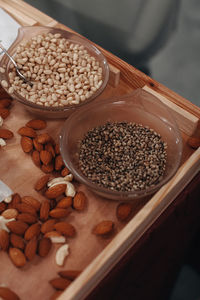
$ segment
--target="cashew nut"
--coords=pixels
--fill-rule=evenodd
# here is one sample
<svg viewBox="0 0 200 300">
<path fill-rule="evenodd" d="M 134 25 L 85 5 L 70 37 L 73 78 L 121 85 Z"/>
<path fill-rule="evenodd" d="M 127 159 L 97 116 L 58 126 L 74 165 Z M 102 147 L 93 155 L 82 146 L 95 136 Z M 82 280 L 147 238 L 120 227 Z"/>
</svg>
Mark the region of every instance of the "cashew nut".
<svg viewBox="0 0 200 300">
<path fill-rule="evenodd" d="M 5 203 L 10 203 L 12 200 L 12 196 L 11 195 L 7 197 L 3 200 Z"/>
<path fill-rule="evenodd" d="M 0 138 L 0 146 L 2 147 L 6 145 L 6 143 L 4 139 L 2 138 Z"/>
<path fill-rule="evenodd" d="M 74 185 L 69 181 L 72 181 L 73 177 L 73 175 L 71 174 L 66 175 L 68 176 L 55 178 L 51 180 L 47 183 L 47 185 L 49 188 L 59 184 L 66 184 L 66 190 L 65 192 L 66 196 L 74 197 L 76 193 Z"/>
<path fill-rule="evenodd" d="M 56 264 L 60 266 L 63 266 L 66 256 L 68 256 L 69 252 L 69 245 L 67 244 L 62 245 L 57 251 L 56 254 Z"/>
<path fill-rule="evenodd" d="M 7 219 L 2 216 L 0 216 L 0 231 L 2 229 L 7 231 L 8 233 L 10 231 L 7 227 L 6 225 L 8 222 L 15 221 L 15 218 Z"/>
<path fill-rule="evenodd" d="M 74 197 L 76 193 L 74 185 L 70 182 L 66 182 L 67 184 L 67 186 L 65 192 L 66 196 L 73 197 Z"/>
<path fill-rule="evenodd" d="M 0 115 L 0 126 L 4 125 L 3 124 L 3 119 Z"/>
</svg>

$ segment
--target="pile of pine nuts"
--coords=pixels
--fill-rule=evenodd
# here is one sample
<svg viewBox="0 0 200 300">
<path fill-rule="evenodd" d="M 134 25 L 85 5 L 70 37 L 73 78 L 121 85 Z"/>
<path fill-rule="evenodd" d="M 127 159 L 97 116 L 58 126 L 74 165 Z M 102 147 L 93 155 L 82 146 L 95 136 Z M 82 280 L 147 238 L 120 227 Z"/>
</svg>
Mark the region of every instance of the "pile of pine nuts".
<svg viewBox="0 0 200 300">
<path fill-rule="evenodd" d="M 48 33 L 46 34 L 36 36 L 26 43 L 18 46 L 15 59 L 21 72 L 33 83 L 32 87 L 27 83 L 23 82 L 17 74 L 13 65 L 10 70 L 9 77 L 11 85 L 10 90 L 15 91 L 27 100 L 43 106 L 50 106 L 54 107 L 78 104 L 83 101 L 89 98 L 101 87 L 103 80 L 102 68 L 96 58 L 90 55 L 83 45 L 70 42 L 59 34 Z"/>
</svg>

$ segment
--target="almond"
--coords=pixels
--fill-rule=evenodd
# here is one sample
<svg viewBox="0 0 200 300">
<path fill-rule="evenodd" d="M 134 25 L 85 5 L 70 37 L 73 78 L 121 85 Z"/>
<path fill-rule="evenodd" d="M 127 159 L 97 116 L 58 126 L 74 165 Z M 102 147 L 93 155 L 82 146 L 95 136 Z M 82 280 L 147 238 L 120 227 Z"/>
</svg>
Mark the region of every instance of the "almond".
<svg viewBox="0 0 200 300">
<path fill-rule="evenodd" d="M 67 208 L 72 206 L 72 197 L 65 197 L 61 199 L 58 203 L 56 207 L 59 208 Z"/>
<path fill-rule="evenodd" d="M 25 203 L 18 203 L 17 205 L 16 203 L 16 208 L 19 212 L 23 213 L 27 213 L 31 214 L 35 216 L 37 215 L 36 210 L 32 205 Z"/>
<path fill-rule="evenodd" d="M 64 243 L 66 242 L 66 238 L 60 233 L 54 230 L 55 231 L 50 231 L 46 233 L 45 233 L 44 237 L 48 238 L 50 239 L 52 243 Z"/>
<path fill-rule="evenodd" d="M 7 251 L 9 244 L 9 235 L 7 231 L 2 229 L 1 231 L 0 229 L 0 249 L 4 250 L 2 251 Z"/>
<path fill-rule="evenodd" d="M 43 145 L 39 143 L 38 142 L 36 137 L 34 140 L 33 138 L 33 145 L 36 150 L 40 152 L 41 151 L 43 150 Z"/>
<path fill-rule="evenodd" d="M 93 232 L 94 234 L 99 235 L 105 235 L 109 234 L 113 231 L 114 225 L 115 224 L 111 221 L 109 220 L 105 220 L 101 222 L 94 227 Z"/>
<path fill-rule="evenodd" d="M 33 237 L 33 238 L 29 240 L 29 241 L 26 245 L 24 253 L 27 259 L 30 261 L 35 257 L 37 249 L 38 242 L 36 238 L 37 237 Z"/>
<path fill-rule="evenodd" d="M 55 148 L 55 154 L 58 155 L 60 154 L 60 151 L 59 144 L 55 144 L 54 150 Z"/>
<path fill-rule="evenodd" d="M 17 216 L 17 220 L 23 221 L 24 222 L 28 224 L 32 224 L 36 223 L 37 219 L 37 216 L 27 213 L 19 213 Z"/>
<path fill-rule="evenodd" d="M 22 251 L 20 249 L 16 248 L 10 248 L 9 251 L 9 255 L 11 259 L 11 260 L 16 267 L 23 267 L 26 263 L 26 258 Z"/>
<path fill-rule="evenodd" d="M 189 141 L 187 142 L 189 146 L 195 149 L 198 149 L 196 148 L 200 147 L 200 137 L 191 137 L 187 140 Z"/>
<path fill-rule="evenodd" d="M 50 188 L 46 191 L 45 196 L 50 199 L 57 198 L 57 197 L 62 195 L 65 192 L 66 188 L 66 184 L 58 184 Z"/>
<path fill-rule="evenodd" d="M 71 282 L 71 281 L 65 278 L 64 278 L 59 277 L 55 278 L 49 281 L 49 282 L 52 286 L 54 288 L 58 290 L 63 290 L 69 286 Z"/>
<path fill-rule="evenodd" d="M 57 218 L 55 219 L 63 218 L 67 217 L 70 213 L 70 211 L 66 209 L 62 208 L 54 208 L 56 209 L 52 209 L 49 214 L 52 218 Z"/>
<path fill-rule="evenodd" d="M 56 222 L 56 220 L 54 219 L 50 219 L 48 220 L 42 224 L 41 228 L 41 232 L 44 234 L 53 230 L 54 229 L 54 225 Z"/>
<path fill-rule="evenodd" d="M 4 119 L 5 119 L 9 116 L 10 112 L 7 108 L 0 108 L 0 116 Z"/>
<path fill-rule="evenodd" d="M 52 138 L 51 137 L 48 133 L 43 133 L 39 135 L 38 134 L 37 141 L 37 142 L 41 144 L 45 144 L 49 142 L 51 142 Z"/>
<path fill-rule="evenodd" d="M 29 196 L 23 196 L 21 200 L 23 204 L 24 203 L 25 203 L 31 206 L 37 211 L 39 211 L 41 206 L 41 202 L 34 198 L 35 197 Z"/>
<path fill-rule="evenodd" d="M 47 256 L 51 248 L 52 244 L 50 239 L 48 238 L 44 238 L 46 237 L 42 238 L 39 242 L 38 251 L 39 256 L 43 257 Z"/>
<path fill-rule="evenodd" d="M 7 139 L 11 139 L 13 136 L 13 134 L 10 130 L 6 129 L 0 128 L 0 138 Z"/>
<path fill-rule="evenodd" d="M 44 221 L 46 221 L 48 219 L 49 215 L 50 208 L 50 204 L 48 200 L 44 200 L 41 205 L 40 212 L 40 219 Z"/>
<path fill-rule="evenodd" d="M 12 233 L 11 233 L 10 237 L 10 241 L 12 245 L 14 248 L 18 248 L 22 250 L 24 249 L 25 245 L 25 243 L 22 237 L 16 234 Z"/>
<path fill-rule="evenodd" d="M 6 203 L 2 202 L 0 202 L 0 213 L 4 211 L 5 210 L 7 206 Z"/>
<path fill-rule="evenodd" d="M 10 209 L 7 209 L 1 214 L 4 218 L 9 219 L 15 218 L 15 220 L 18 214 L 18 211 L 17 210 L 13 208 L 8 208 Z"/>
<path fill-rule="evenodd" d="M 75 279 L 80 275 L 81 271 L 79 270 L 63 270 L 58 272 L 59 276 L 60 276 L 69 280 L 73 280 Z"/>
<path fill-rule="evenodd" d="M 54 300 L 58 299 L 58 298 L 63 292 L 58 290 L 51 296 L 50 300 Z"/>
<path fill-rule="evenodd" d="M 32 159 L 34 163 L 37 167 L 40 167 L 41 165 L 40 154 L 36 149 L 34 152 L 33 150 L 31 157 L 32 155 Z"/>
<path fill-rule="evenodd" d="M 55 170 L 59 171 L 60 170 L 61 170 L 64 165 L 63 160 L 61 156 L 62 155 L 58 155 L 57 157 L 56 155 L 55 162 Z"/>
<path fill-rule="evenodd" d="M 7 287 L 0 287 L 0 298 L 4 300 L 20 300 L 20 299 L 15 292 L 14 292 Z"/>
<path fill-rule="evenodd" d="M 45 150 L 46 150 L 51 153 L 52 157 L 55 157 L 55 152 L 52 144 L 51 143 L 47 143 L 45 146 Z"/>
<path fill-rule="evenodd" d="M 25 153 L 30 153 L 28 152 L 32 151 L 33 147 L 33 143 L 31 139 L 31 138 L 24 136 L 22 136 L 21 139 L 21 146 L 23 150 Z"/>
<path fill-rule="evenodd" d="M 16 204 L 20 203 L 21 202 L 21 198 L 19 194 L 17 193 L 16 193 L 12 195 L 12 201 L 8 204 L 8 208 L 16 208 Z"/>
<path fill-rule="evenodd" d="M 54 227 L 57 231 L 63 234 L 68 237 L 74 237 L 76 233 L 76 231 L 74 227 L 74 226 L 69 223 L 65 222 L 59 222 L 55 224 Z"/>
<path fill-rule="evenodd" d="M 49 175 L 45 175 L 41 177 L 40 177 L 35 184 L 34 188 L 35 188 L 36 191 L 40 191 L 41 190 L 45 187 L 46 187 L 47 184 L 49 180 L 50 176 Z"/>
<path fill-rule="evenodd" d="M 28 227 L 29 226 L 25 223 L 19 220 L 15 220 L 17 221 L 11 221 L 6 224 L 6 225 L 11 232 L 19 235 L 23 235 L 27 229 Z"/>
<path fill-rule="evenodd" d="M 52 160 L 52 154 L 46 150 L 42 150 L 40 153 L 40 158 L 43 164 L 46 165 L 50 164 L 50 163 Z"/>
<path fill-rule="evenodd" d="M 130 216 L 132 211 L 132 207 L 130 203 L 120 203 L 117 207 L 116 212 L 117 218 L 121 221 L 126 221 Z"/>
<path fill-rule="evenodd" d="M 86 205 L 87 198 L 86 198 L 85 194 L 81 191 L 79 192 L 77 192 L 73 200 L 73 208 L 79 211 L 81 211 L 85 209 Z"/>
<path fill-rule="evenodd" d="M 47 125 L 46 122 L 46 121 L 39 119 L 33 119 L 26 123 L 26 126 L 32 128 L 36 130 L 40 130 L 45 129 Z"/>
<path fill-rule="evenodd" d="M 10 106 L 12 102 L 12 100 L 8 98 L 4 98 L 6 99 L 1 99 L 0 102 L 0 108 L 6 108 L 10 107 Z"/>
<path fill-rule="evenodd" d="M 28 241 L 35 237 L 39 236 L 40 232 L 41 225 L 38 223 L 34 223 L 36 224 L 33 224 L 26 230 L 24 235 L 24 239 Z"/>
<path fill-rule="evenodd" d="M 54 170 L 54 166 L 53 163 L 49 163 L 51 164 L 45 165 L 43 164 L 41 168 L 44 173 L 50 173 Z"/>
<path fill-rule="evenodd" d="M 18 134 L 20 134 L 22 136 L 26 136 L 31 138 L 35 138 L 37 135 L 34 129 L 27 127 L 22 127 L 18 130 Z"/>
<path fill-rule="evenodd" d="M 70 172 L 66 166 L 61 172 L 61 174 L 63 177 L 67 176 Z"/>
</svg>

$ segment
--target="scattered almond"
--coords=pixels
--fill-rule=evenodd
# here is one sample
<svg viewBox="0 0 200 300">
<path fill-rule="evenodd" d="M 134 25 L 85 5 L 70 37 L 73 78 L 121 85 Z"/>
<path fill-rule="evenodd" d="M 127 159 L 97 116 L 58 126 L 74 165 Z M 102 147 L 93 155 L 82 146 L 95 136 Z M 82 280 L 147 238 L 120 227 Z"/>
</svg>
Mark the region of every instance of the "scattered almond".
<svg viewBox="0 0 200 300">
<path fill-rule="evenodd" d="M 72 197 L 65 197 L 61 199 L 58 203 L 56 207 L 59 208 L 67 208 L 72 206 Z"/>
<path fill-rule="evenodd" d="M 14 248 L 18 248 L 22 250 L 25 248 L 25 243 L 22 237 L 16 234 L 12 233 L 11 233 L 10 237 L 10 241 L 12 245 Z"/>
<path fill-rule="evenodd" d="M 116 212 L 117 218 L 121 221 L 126 221 L 130 216 L 132 211 L 132 207 L 130 203 L 120 203 L 117 207 Z"/>
<path fill-rule="evenodd" d="M 32 205 L 25 203 L 18 203 L 17 205 L 16 203 L 16 208 L 19 212 L 23 213 L 27 213 L 31 214 L 35 216 L 37 215 L 36 210 Z"/>
<path fill-rule="evenodd" d="M 7 108 L 0 108 L 0 116 L 4 119 L 5 119 L 9 116 L 10 112 Z"/>
<path fill-rule="evenodd" d="M 63 234 L 68 237 L 74 237 L 76 233 L 76 231 L 73 225 L 69 223 L 65 222 L 59 222 L 55 224 L 54 227 L 57 231 Z"/>
<path fill-rule="evenodd" d="M 4 300 L 20 300 L 20 299 L 17 295 L 17 294 L 7 287 L 0 287 L 0 298 Z"/>
<path fill-rule="evenodd" d="M 72 281 L 78 277 L 80 275 L 81 271 L 79 270 L 63 270 L 58 272 L 59 276 L 60 276 L 69 280 L 73 280 Z"/>
<path fill-rule="evenodd" d="M 50 162 L 52 161 L 52 154 L 46 150 L 42 150 L 40 153 L 40 158 L 43 164 L 47 165 L 51 163 Z"/>
<path fill-rule="evenodd" d="M 7 231 L 2 229 L 0 231 L 0 249 L 4 250 L 2 251 L 7 251 L 9 244 L 9 235 Z"/>
<path fill-rule="evenodd" d="M 51 153 L 52 157 L 55 157 L 55 152 L 53 147 L 51 143 L 47 143 L 45 146 L 45 150 L 46 150 Z"/>
<path fill-rule="evenodd" d="M 15 220 L 17 221 L 11 221 L 8 223 L 6 225 L 11 232 L 19 235 L 23 235 L 27 229 L 28 227 L 29 226 L 25 223 L 19 220 Z"/>
<path fill-rule="evenodd" d="M 52 218 L 54 218 L 58 219 L 67 217 L 70 213 L 70 210 L 63 208 L 56 208 L 52 210 L 51 210 L 49 214 Z"/>
<path fill-rule="evenodd" d="M 32 159 L 34 163 L 37 167 L 40 167 L 41 165 L 40 154 L 41 153 L 36 150 L 35 150 L 33 151 L 31 157 L 32 155 Z"/>
<path fill-rule="evenodd" d="M 9 130 L 8 129 L 0 128 L 0 138 L 7 139 L 11 139 L 13 137 L 13 133 Z"/>
<path fill-rule="evenodd" d="M 23 150 L 25 153 L 30 153 L 28 152 L 32 151 L 33 147 L 33 143 L 31 138 L 24 136 L 22 136 L 21 139 L 21 146 Z"/>
<path fill-rule="evenodd" d="M 42 224 L 41 228 L 41 232 L 44 234 L 53 230 L 54 229 L 54 225 L 56 222 L 56 220 L 54 219 L 50 219 L 48 220 Z"/>
<path fill-rule="evenodd" d="M 36 237 L 32 237 L 34 238 L 30 239 L 26 245 L 24 253 L 27 259 L 30 261 L 35 257 L 37 249 L 38 241 L 37 243 L 37 239 Z"/>
<path fill-rule="evenodd" d="M 114 223 L 113 222 L 109 220 L 104 220 L 106 221 L 103 221 L 96 225 L 93 230 L 93 233 L 97 235 L 106 235 L 110 234 L 113 230 L 114 226 Z"/>
<path fill-rule="evenodd" d="M 66 242 L 66 238 L 60 233 L 54 230 L 55 231 L 50 231 L 46 233 L 45 233 L 44 237 L 48 238 L 50 239 L 52 243 L 64 243 Z"/>
<path fill-rule="evenodd" d="M 46 165 L 43 164 L 41 168 L 44 173 L 50 173 L 54 170 L 54 166 L 52 162 L 50 164 Z"/>
<path fill-rule="evenodd" d="M 17 193 L 16 193 L 12 195 L 12 201 L 8 204 L 8 208 L 16 208 L 16 205 L 21 202 L 21 198 L 19 194 Z"/>
<path fill-rule="evenodd" d="M 40 219 L 44 221 L 46 221 L 48 219 L 49 215 L 50 208 L 50 204 L 48 200 L 44 200 L 41 205 L 40 212 Z"/>
<path fill-rule="evenodd" d="M 79 191 L 79 193 L 78 191 L 73 199 L 73 208 L 79 211 L 81 211 L 85 209 L 86 205 L 87 198 L 86 198 L 85 194 L 81 191 Z"/>
<path fill-rule="evenodd" d="M 70 172 L 66 166 L 61 172 L 61 174 L 63 177 L 67 176 Z"/>
<path fill-rule="evenodd" d="M 39 143 L 38 142 L 36 137 L 34 140 L 33 138 L 33 145 L 36 150 L 40 152 L 41 151 L 43 150 L 43 145 Z"/>
<path fill-rule="evenodd" d="M 200 137 L 190 137 L 188 140 L 188 145 L 193 148 L 196 149 L 199 147 L 200 147 Z"/>
<path fill-rule="evenodd" d="M 33 119 L 26 123 L 26 126 L 32 128 L 36 130 L 40 130 L 45 129 L 47 125 L 46 122 L 46 121 L 38 119 Z"/>
<path fill-rule="evenodd" d="M 16 248 L 10 248 L 9 251 L 9 255 L 11 259 L 11 260 L 16 267 L 23 267 L 26 263 L 26 258 L 24 254 L 20 249 Z"/>
<path fill-rule="evenodd" d="M 64 278 L 58 277 L 56 278 L 55 278 L 49 281 L 49 282 L 53 288 L 57 289 L 58 290 L 63 290 L 69 286 L 71 282 L 70 280 Z"/>
<path fill-rule="evenodd" d="M 10 209 L 3 210 L 5 211 L 1 214 L 4 218 L 9 219 L 15 218 L 15 220 L 18 214 L 18 211 L 17 210 L 13 208 L 8 208 Z"/>
<path fill-rule="evenodd" d="M 39 236 L 40 232 L 41 225 L 38 223 L 34 223 L 36 224 L 33 224 L 26 230 L 24 235 L 24 239 L 28 241 L 35 237 Z"/>
<path fill-rule="evenodd" d="M 34 129 L 27 127 L 22 127 L 18 130 L 18 134 L 20 134 L 22 136 L 26 136 L 31 138 L 35 138 L 37 135 Z"/>
<path fill-rule="evenodd" d="M 41 190 L 45 187 L 46 187 L 47 183 L 49 180 L 50 176 L 49 175 L 45 175 L 41 177 L 40 177 L 35 184 L 35 187 L 34 187 L 36 191 L 40 191 Z"/>
<path fill-rule="evenodd" d="M 47 256 L 51 248 L 52 244 L 50 239 L 48 238 L 44 238 L 46 237 L 42 238 L 39 242 L 38 251 L 39 256 L 43 257 Z"/>
<path fill-rule="evenodd" d="M 29 196 L 23 196 L 21 199 L 22 203 L 25 203 L 31 206 L 37 211 L 39 211 L 41 206 L 41 202 L 34 198 L 35 197 Z"/>
<path fill-rule="evenodd" d="M 62 195 L 65 192 L 66 188 L 66 184 L 59 184 L 55 185 L 47 190 L 45 194 L 46 197 L 50 199 L 57 198 L 57 197 Z"/>
<path fill-rule="evenodd" d="M 0 213 L 4 211 L 6 208 L 7 207 L 5 202 L 0 202 Z"/>
<path fill-rule="evenodd" d="M 62 155 L 58 155 L 57 157 L 56 155 L 55 162 L 55 170 L 59 171 L 60 170 L 61 170 L 64 165 L 63 160 L 61 156 Z"/>
<path fill-rule="evenodd" d="M 54 150 L 55 148 L 55 154 L 58 155 L 60 154 L 60 151 L 59 144 L 55 144 Z"/>
<path fill-rule="evenodd" d="M 36 223 L 37 219 L 37 216 L 27 213 L 19 213 L 17 216 L 17 220 L 20 220 L 28 224 L 32 224 Z"/>
<path fill-rule="evenodd" d="M 45 144 L 49 142 L 51 142 L 52 138 L 51 137 L 48 133 L 43 133 L 39 135 L 38 134 L 37 141 L 37 142 L 41 144 Z"/>
</svg>

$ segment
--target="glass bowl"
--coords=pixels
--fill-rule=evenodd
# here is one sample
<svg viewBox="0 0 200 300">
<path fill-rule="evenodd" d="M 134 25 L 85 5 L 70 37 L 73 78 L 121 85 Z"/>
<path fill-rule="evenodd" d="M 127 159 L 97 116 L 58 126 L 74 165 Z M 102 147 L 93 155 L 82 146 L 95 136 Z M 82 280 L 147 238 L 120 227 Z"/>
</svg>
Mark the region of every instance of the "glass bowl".
<svg viewBox="0 0 200 300">
<path fill-rule="evenodd" d="M 116 200 L 128 200 L 146 197 L 154 193 L 162 186 L 169 181 L 176 172 L 180 164 L 182 153 L 182 139 L 177 125 L 167 106 L 162 103 L 159 99 L 147 92 L 141 89 L 138 89 L 131 93 L 131 94 L 119 97 L 115 97 L 111 99 L 99 100 L 94 103 L 89 104 L 81 108 L 70 116 L 65 122 L 59 137 L 61 154 L 65 164 L 74 176 L 76 180 L 85 185 L 95 193 L 105 198 Z M 107 121 L 112 122 L 120 122 L 124 121 L 137 123 L 151 128 L 161 135 L 162 140 L 167 143 L 167 155 L 166 168 L 162 180 L 156 185 L 143 190 L 127 192 L 114 191 L 100 186 L 94 183 L 84 176 L 80 170 L 78 165 L 80 142 L 86 133 L 91 129 L 97 126 L 105 124 Z"/>
<path fill-rule="evenodd" d="M 28 41 L 32 38 L 40 34 L 45 34 L 49 33 L 56 34 L 61 34 L 61 36 L 70 42 L 84 46 L 88 53 L 96 59 L 102 69 L 102 84 L 89 98 L 83 101 L 78 104 L 73 104 L 67 105 L 60 107 L 46 107 L 42 105 L 36 104 L 32 102 L 27 100 L 15 91 L 12 94 L 8 92 L 11 85 L 8 74 L 10 69 L 10 65 L 11 63 L 8 57 L 4 54 L 0 62 L 0 67 L 6 68 L 6 71 L 3 73 L 0 72 L 0 82 L 5 79 L 8 83 L 8 88 L 3 87 L 9 95 L 13 98 L 17 100 L 22 104 L 31 112 L 35 113 L 43 117 L 52 118 L 62 118 L 67 117 L 74 111 L 78 108 L 95 99 L 105 88 L 107 84 L 109 77 L 109 67 L 106 59 L 100 51 L 91 43 L 85 38 L 71 32 L 66 31 L 61 29 L 39 26 L 28 26 L 19 28 L 17 38 L 8 50 L 8 52 L 14 59 L 16 52 L 17 48 L 20 44 Z"/>
</svg>

